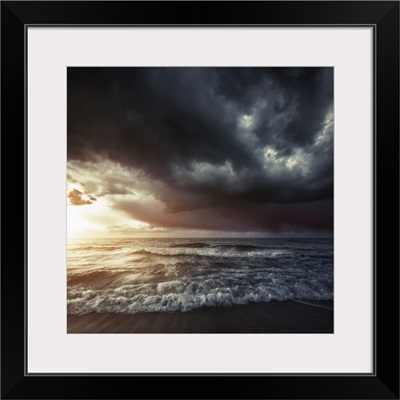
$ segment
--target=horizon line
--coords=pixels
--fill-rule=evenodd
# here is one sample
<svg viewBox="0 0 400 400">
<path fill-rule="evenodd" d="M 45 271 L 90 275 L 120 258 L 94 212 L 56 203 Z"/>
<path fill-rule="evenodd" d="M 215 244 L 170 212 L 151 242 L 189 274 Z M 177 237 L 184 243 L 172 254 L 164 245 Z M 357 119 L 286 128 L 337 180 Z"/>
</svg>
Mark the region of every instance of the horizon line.
<svg viewBox="0 0 400 400">
<path fill-rule="evenodd" d="M 213 236 L 209 237 L 155 237 L 147 237 L 131 236 L 133 237 L 125 236 L 112 237 L 106 236 L 87 237 L 81 236 L 71 236 L 66 239 L 187 239 L 191 240 L 196 239 L 333 239 L 335 236 L 323 236 L 315 237 L 317 236 L 309 237 L 261 237 L 228 237 L 224 236 L 218 237 Z"/>
</svg>

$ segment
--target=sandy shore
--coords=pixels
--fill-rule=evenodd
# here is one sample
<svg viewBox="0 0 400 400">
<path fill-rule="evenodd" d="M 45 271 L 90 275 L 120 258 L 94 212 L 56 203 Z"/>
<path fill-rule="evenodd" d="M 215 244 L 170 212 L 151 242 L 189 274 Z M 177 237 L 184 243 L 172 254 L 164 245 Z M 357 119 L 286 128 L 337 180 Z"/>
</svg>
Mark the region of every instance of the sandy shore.
<svg viewBox="0 0 400 400">
<path fill-rule="evenodd" d="M 229 307 L 202 308 L 187 312 L 156 313 L 122 314 L 106 313 L 102 314 L 94 313 L 79 315 L 68 315 L 67 327 L 69 333 L 333 333 L 333 301 L 298 302 L 292 301 L 266 303 L 254 303 Z"/>
</svg>

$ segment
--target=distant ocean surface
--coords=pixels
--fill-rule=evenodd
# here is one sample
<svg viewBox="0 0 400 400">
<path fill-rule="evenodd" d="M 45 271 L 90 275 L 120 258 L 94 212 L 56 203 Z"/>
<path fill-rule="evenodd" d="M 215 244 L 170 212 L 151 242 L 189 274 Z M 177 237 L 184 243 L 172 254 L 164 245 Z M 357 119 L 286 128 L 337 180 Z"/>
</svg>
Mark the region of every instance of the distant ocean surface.
<svg viewBox="0 0 400 400">
<path fill-rule="evenodd" d="M 272 300 L 333 300 L 333 239 L 68 239 L 67 276 L 68 283 L 67 292 L 68 314 L 105 313 L 127 313 L 187 311 L 202 307 L 219 306 L 225 307 L 253 302 L 268 302 Z"/>
</svg>

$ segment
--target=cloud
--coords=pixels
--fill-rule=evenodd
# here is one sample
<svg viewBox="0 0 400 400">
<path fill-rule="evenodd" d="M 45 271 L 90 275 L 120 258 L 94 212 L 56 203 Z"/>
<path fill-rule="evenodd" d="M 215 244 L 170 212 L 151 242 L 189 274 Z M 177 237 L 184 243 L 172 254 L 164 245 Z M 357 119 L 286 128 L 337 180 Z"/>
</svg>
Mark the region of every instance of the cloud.
<svg viewBox="0 0 400 400">
<path fill-rule="evenodd" d="M 301 231 L 305 229 L 317 231 L 331 231 L 333 227 L 333 206 L 332 201 L 326 201 L 311 203 L 276 205 L 253 204 L 250 208 L 244 208 L 241 203 L 224 205 L 202 209 L 183 211 L 176 213 L 165 212 L 161 207 L 156 207 L 152 204 L 148 204 L 137 202 L 131 199 L 121 200 L 114 202 L 116 209 L 124 211 L 131 218 L 157 226 L 171 228 L 213 230 L 244 232 L 251 231 L 282 232 L 286 230 L 293 231 Z"/>
<path fill-rule="evenodd" d="M 286 229 L 305 230 L 332 230 L 333 212 L 333 68 L 68 68 L 68 171 L 72 178 L 81 184 L 82 191 L 95 195 L 78 200 L 82 202 L 104 197 L 113 209 L 156 226 L 223 230 L 232 229 L 243 231 L 247 229 L 273 231 Z"/>
<path fill-rule="evenodd" d="M 152 226 L 148 224 L 137 224 L 134 226 L 127 224 L 123 224 L 119 225 L 114 225 L 108 226 L 106 227 L 109 232 L 115 234 L 132 234 L 155 233 L 163 233 L 167 231 L 170 232 L 170 229 L 164 228 L 165 227 L 160 227 Z"/>
<path fill-rule="evenodd" d="M 90 195 L 86 196 L 84 196 L 82 192 L 76 189 L 72 189 L 68 194 L 68 197 L 71 205 L 75 205 L 75 206 L 92 204 L 93 201 L 97 201 L 95 200 L 97 199 Z"/>
</svg>

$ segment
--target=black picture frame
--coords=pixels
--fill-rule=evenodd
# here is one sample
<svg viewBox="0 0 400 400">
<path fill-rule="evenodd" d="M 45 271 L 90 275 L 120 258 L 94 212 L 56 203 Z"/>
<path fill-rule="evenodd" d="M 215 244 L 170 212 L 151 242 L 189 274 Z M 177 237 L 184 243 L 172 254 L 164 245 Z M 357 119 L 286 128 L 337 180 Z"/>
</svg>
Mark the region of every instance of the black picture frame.
<svg viewBox="0 0 400 400">
<path fill-rule="evenodd" d="M 399 399 L 399 138 L 399 1 L 338 1 L 182 2 L 139 2 L 77 1 L 45 2 L 5 1 L 1 3 L 2 107 L 2 196 L 1 335 L 1 396 L 5 399 L 88 399 L 163 398 L 312 399 Z M 370 374 L 327 375 L 321 374 L 276 375 L 272 374 L 165 375 L 113 375 L 101 374 L 85 375 L 27 374 L 25 352 L 27 343 L 26 318 L 27 269 L 26 248 L 27 244 L 26 223 L 27 203 L 26 190 L 27 140 L 30 134 L 26 130 L 25 74 L 26 30 L 29 25 L 69 26 L 78 24 L 87 25 L 142 25 L 179 26 L 186 25 L 211 26 L 235 26 L 273 25 L 370 26 L 374 28 L 374 126 L 374 331 L 374 372 Z"/>
</svg>

